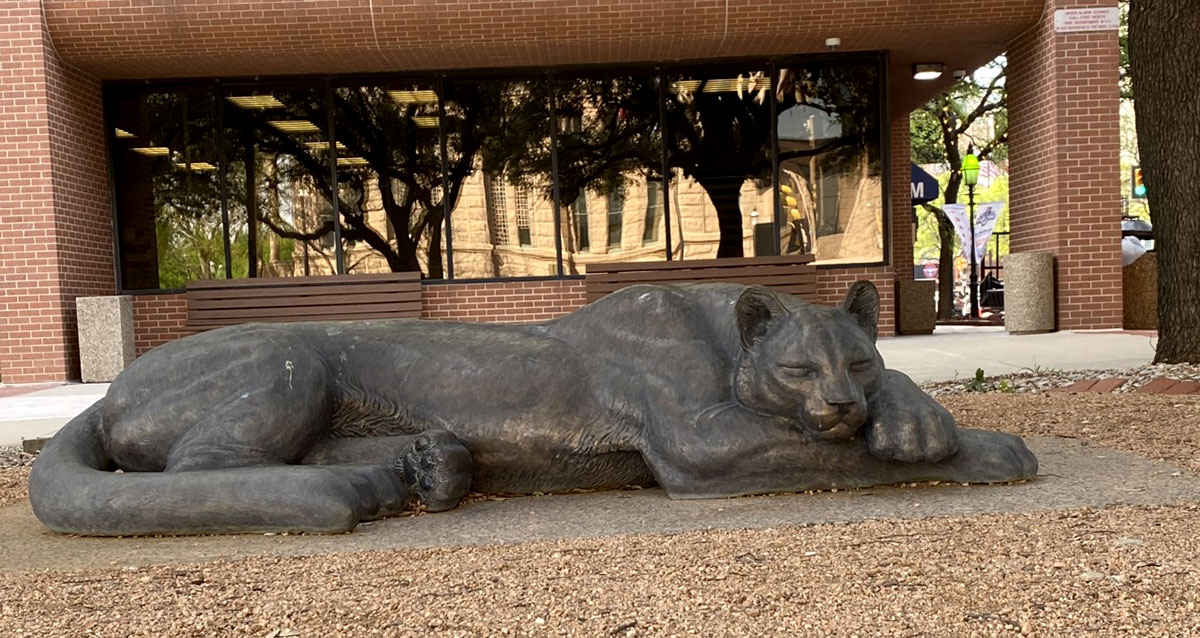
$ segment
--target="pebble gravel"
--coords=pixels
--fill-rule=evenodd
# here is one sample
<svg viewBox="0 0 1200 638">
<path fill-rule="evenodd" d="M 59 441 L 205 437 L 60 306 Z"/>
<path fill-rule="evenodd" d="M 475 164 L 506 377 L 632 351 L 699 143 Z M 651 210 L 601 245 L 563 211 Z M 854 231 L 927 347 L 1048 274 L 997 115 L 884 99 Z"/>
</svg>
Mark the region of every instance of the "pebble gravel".
<svg viewBox="0 0 1200 638">
<path fill-rule="evenodd" d="M 923 383 L 920 387 L 933 396 L 952 394 L 988 392 L 1020 393 L 1031 392 L 1042 392 L 1059 387 L 1066 387 L 1077 381 L 1086 379 L 1125 378 L 1129 380 L 1115 392 L 1122 393 L 1132 392 L 1153 379 L 1161 376 L 1183 381 L 1200 381 L 1200 366 L 1189 364 L 1157 364 L 1122 370 L 1111 369 L 1103 370 L 1063 370 L 1039 368 L 1011 374 L 987 376 L 985 369 L 982 380 L 973 378 Z"/>
</svg>

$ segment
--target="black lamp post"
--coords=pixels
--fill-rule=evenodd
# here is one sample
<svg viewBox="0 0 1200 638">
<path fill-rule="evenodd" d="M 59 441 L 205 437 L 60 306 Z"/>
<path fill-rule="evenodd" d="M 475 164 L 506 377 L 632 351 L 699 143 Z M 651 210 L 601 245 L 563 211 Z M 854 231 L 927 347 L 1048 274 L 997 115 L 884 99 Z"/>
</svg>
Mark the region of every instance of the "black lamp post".
<svg viewBox="0 0 1200 638">
<path fill-rule="evenodd" d="M 976 256 L 975 241 L 974 209 L 975 205 L 974 196 L 975 187 L 978 183 L 979 169 L 979 162 L 971 146 L 962 161 L 961 168 L 964 182 L 968 188 L 969 223 L 971 240 L 969 249 L 970 267 L 970 315 L 972 319 L 979 318 L 977 260 Z"/>
</svg>

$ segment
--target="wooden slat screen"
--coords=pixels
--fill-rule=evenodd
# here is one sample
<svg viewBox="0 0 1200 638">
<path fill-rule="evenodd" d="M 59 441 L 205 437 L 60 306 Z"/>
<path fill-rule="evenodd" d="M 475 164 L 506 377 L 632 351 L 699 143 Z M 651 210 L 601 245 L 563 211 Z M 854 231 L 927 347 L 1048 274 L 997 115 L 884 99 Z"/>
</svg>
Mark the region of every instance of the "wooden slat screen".
<svg viewBox="0 0 1200 638">
<path fill-rule="evenodd" d="M 363 275 L 190 281 L 186 293 L 188 330 L 199 331 L 243 323 L 365 319 L 420 318 L 422 309 L 420 272 Z"/>
<path fill-rule="evenodd" d="M 718 282 L 762 285 L 791 294 L 811 302 L 816 303 L 816 271 L 811 253 L 803 255 L 747 258 L 667 261 L 663 262 L 631 262 L 588 264 L 585 280 L 589 303 L 624 287 L 645 283 L 666 284 L 692 282 Z"/>
</svg>

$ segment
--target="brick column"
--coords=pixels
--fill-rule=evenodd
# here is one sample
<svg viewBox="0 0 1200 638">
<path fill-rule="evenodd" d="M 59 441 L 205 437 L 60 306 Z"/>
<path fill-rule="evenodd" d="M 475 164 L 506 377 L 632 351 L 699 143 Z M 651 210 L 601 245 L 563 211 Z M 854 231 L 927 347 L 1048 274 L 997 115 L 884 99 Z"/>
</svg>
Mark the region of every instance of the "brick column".
<svg viewBox="0 0 1200 638">
<path fill-rule="evenodd" d="M 1011 251 L 1048 251 L 1056 255 L 1057 321 L 1059 329 L 1116 328 L 1122 323 L 1122 290 L 1120 257 L 1119 106 L 1117 82 L 1119 47 L 1117 31 L 1055 33 L 1054 16 L 1055 10 L 1115 6 L 1115 0 L 1050 0 L 1038 25 L 1011 43 L 1008 53 L 1008 96 L 1009 102 Z"/>
<path fill-rule="evenodd" d="M 78 379 L 79 369 L 74 304 L 76 296 L 108 294 L 115 292 L 111 223 L 104 142 L 100 82 L 60 63 L 46 32 L 39 0 L 9 0 L 0 11 L 0 118 L 5 125 L 0 134 L 0 257 L 0 382 L 13 383 Z"/>
<path fill-rule="evenodd" d="M 913 263 L 914 243 L 911 180 L 911 165 L 910 112 L 892 113 L 889 145 L 890 189 L 889 193 L 891 256 L 890 262 L 897 279 L 913 280 Z"/>
</svg>

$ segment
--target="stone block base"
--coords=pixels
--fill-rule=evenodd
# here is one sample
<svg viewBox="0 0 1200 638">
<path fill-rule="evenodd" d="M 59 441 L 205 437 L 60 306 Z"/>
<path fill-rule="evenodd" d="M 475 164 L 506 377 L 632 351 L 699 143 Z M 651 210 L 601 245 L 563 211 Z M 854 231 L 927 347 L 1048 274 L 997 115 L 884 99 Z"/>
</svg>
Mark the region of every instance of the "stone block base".
<svg viewBox="0 0 1200 638">
<path fill-rule="evenodd" d="M 81 377 L 84 382 L 108 382 L 115 378 L 135 357 L 132 305 L 130 296 L 105 296 L 101 297 L 81 297 L 76 299 L 78 333 L 80 349 Z"/>
</svg>

